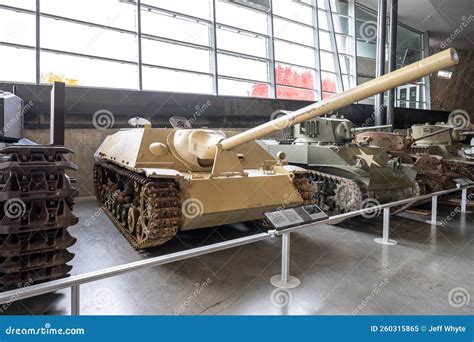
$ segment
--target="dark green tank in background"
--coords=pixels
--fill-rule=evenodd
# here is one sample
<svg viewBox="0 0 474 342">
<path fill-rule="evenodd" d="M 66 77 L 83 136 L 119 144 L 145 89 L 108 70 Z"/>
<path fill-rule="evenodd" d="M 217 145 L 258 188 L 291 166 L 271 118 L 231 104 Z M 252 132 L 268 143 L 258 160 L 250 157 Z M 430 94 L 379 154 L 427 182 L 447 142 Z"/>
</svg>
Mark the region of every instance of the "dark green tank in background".
<svg viewBox="0 0 474 342">
<path fill-rule="evenodd" d="M 352 142 L 353 136 L 356 131 L 378 128 L 381 127 L 359 128 L 354 128 L 353 123 L 342 116 L 334 115 L 328 117 L 319 117 L 294 126 L 288 129 L 284 138 L 276 140 L 263 140 L 259 142 L 274 156 L 281 159 L 285 158 L 291 164 L 298 165 L 314 171 L 314 179 L 313 183 L 317 197 L 316 202 L 322 209 L 334 214 L 348 212 L 379 203 L 385 203 L 420 195 L 420 188 L 415 179 L 417 174 L 414 169 L 404 166 L 396 159 L 391 159 L 388 153 L 382 148 L 371 146 L 361 146 Z M 402 210 L 406 207 L 401 207 L 393 209 L 394 213 Z"/>
</svg>

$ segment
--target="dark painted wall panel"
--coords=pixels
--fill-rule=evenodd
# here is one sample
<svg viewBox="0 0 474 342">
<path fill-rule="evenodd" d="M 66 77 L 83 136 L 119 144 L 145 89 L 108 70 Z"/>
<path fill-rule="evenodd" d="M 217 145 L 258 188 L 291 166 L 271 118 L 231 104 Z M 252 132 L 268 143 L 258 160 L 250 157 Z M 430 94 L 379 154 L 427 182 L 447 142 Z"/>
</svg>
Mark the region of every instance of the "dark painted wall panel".
<svg viewBox="0 0 474 342">
<path fill-rule="evenodd" d="M 113 128 L 127 127 L 128 119 L 138 115 L 149 119 L 155 127 L 169 126 L 168 119 L 174 115 L 184 116 L 189 119 L 193 118 L 195 127 L 249 128 L 267 121 L 270 117 L 271 113 L 278 109 L 295 110 L 311 103 L 307 101 L 262 99 L 254 98 L 173 93 L 79 87 L 66 87 L 66 128 L 93 128 L 92 120 L 95 112 L 102 110 L 110 111 L 113 115 L 114 121 Z M 18 84 L 17 93 L 27 104 L 30 100 L 32 104 L 25 114 L 25 127 L 30 129 L 43 128 L 49 128 L 50 94 L 51 86 L 43 85 L 32 85 Z M 414 123 L 445 121 L 449 113 L 438 111 L 430 111 L 396 108 L 395 123 L 396 128 L 405 128 Z M 369 126 L 373 124 L 372 117 L 373 107 L 368 105 L 352 105 L 339 111 L 359 126 L 364 125 Z M 13 83 L 2 83 L 0 89 L 11 92 Z"/>
</svg>

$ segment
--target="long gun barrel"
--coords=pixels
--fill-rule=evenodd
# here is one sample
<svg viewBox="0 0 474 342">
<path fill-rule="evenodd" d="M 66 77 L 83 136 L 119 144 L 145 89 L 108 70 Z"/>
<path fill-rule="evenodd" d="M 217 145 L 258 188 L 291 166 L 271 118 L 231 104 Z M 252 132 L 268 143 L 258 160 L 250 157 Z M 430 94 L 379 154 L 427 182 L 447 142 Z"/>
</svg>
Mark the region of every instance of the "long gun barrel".
<svg viewBox="0 0 474 342">
<path fill-rule="evenodd" d="M 387 125 L 370 126 L 364 127 L 360 127 L 352 128 L 351 131 L 355 133 L 358 133 L 363 131 L 372 130 L 384 129 L 388 128 L 392 128 L 393 125 L 391 124 L 389 124 Z"/>
<path fill-rule="evenodd" d="M 236 147 L 243 144 L 263 137 L 294 125 L 341 108 L 375 95 L 415 80 L 430 74 L 457 64 L 460 60 L 455 49 L 448 49 L 397 70 L 362 84 L 347 91 L 334 96 L 326 100 L 312 104 L 293 112 L 233 136 L 220 141 L 221 148 L 226 151 L 231 150 Z"/>
<path fill-rule="evenodd" d="M 427 134 L 415 139 L 412 140 L 416 141 L 414 142 L 422 140 L 426 138 L 434 136 L 445 132 L 448 131 L 455 129 L 455 127 L 449 127 Z"/>
</svg>

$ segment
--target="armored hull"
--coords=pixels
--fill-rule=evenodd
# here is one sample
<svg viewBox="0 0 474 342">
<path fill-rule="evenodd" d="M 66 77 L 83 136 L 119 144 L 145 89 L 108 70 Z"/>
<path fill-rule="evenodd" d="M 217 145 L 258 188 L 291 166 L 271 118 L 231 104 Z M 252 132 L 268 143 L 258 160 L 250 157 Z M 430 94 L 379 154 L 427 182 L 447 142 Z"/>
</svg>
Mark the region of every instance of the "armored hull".
<svg viewBox="0 0 474 342">
<path fill-rule="evenodd" d="M 226 165 L 222 173 L 214 167 L 210 168 L 204 160 L 194 164 L 180 155 L 178 150 L 172 146 L 179 146 L 183 134 L 187 136 L 194 133 L 214 134 L 216 132 L 204 130 L 179 130 L 151 128 L 134 128 L 123 130 L 108 137 L 99 148 L 96 154 L 97 161 L 94 171 L 94 179 L 97 198 L 103 208 L 133 246 L 137 248 L 147 248 L 159 245 L 169 240 L 180 230 L 188 230 L 262 219 L 264 212 L 274 210 L 280 207 L 291 207 L 310 203 L 312 198 L 308 177 L 308 172 L 304 169 L 279 163 L 254 142 L 245 144 L 235 149 L 235 159 L 225 161 L 236 165 Z M 150 145 L 159 143 L 167 147 L 162 154 L 150 151 Z M 219 131 L 219 137 L 231 136 L 237 133 Z"/>
</svg>

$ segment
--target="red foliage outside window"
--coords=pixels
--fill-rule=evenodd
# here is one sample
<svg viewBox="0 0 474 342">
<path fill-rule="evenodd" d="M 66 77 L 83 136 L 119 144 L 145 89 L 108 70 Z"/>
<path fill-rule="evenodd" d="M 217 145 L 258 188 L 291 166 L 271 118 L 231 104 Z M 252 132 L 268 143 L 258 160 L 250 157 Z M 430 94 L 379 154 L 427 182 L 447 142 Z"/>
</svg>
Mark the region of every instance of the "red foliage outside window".
<svg viewBox="0 0 474 342">
<path fill-rule="evenodd" d="M 314 75 L 312 71 L 299 72 L 290 66 L 285 66 L 277 63 L 275 70 L 276 83 L 279 84 L 276 88 L 277 98 L 288 99 L 293 99 L 315 101 L 315 93 L 312 89 L 314 88 Z M 249 96 L 256 97 L 269 97 L 269 87 L 267 84 L 257 83 L 252 86 Z M 334 81 L 330 79 L 322 80 L 322 87 L 323 91 L 336 92 L 336 86 Z M 298 89 L 300 88 L 309 88 L 307 89 Z"/>
</svg>

